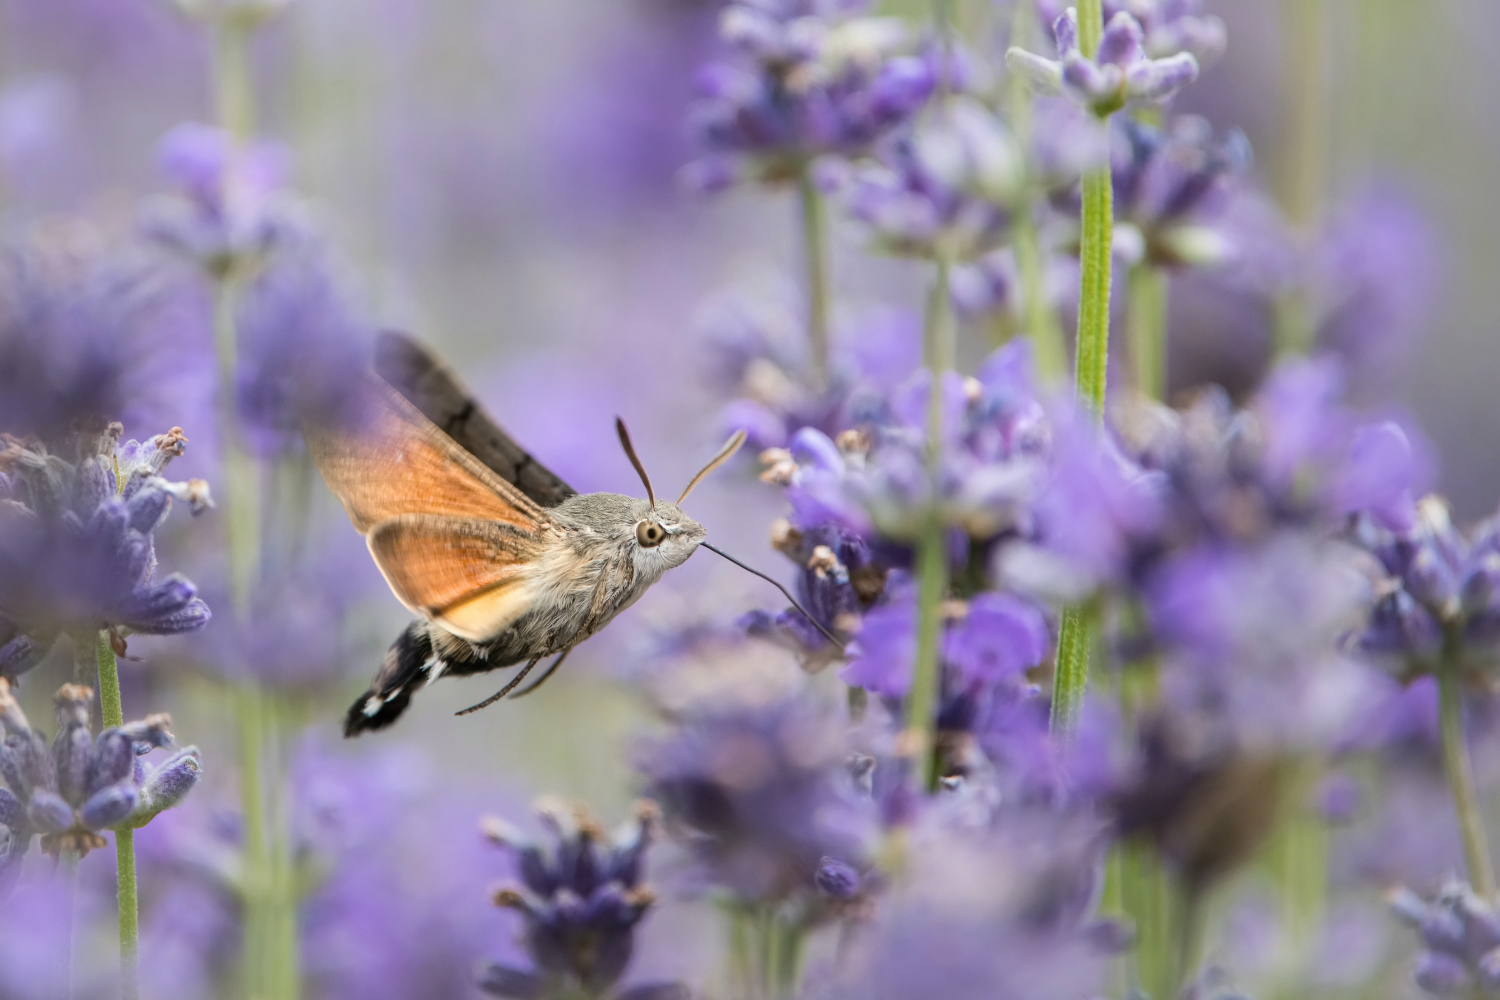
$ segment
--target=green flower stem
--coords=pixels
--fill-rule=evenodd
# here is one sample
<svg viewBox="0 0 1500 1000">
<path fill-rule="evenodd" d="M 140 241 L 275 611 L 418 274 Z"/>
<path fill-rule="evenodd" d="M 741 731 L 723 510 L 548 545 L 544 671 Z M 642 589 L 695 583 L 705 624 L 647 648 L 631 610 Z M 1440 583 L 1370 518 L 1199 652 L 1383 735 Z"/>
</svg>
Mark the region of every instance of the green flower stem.
<svg viewBox="0 0 1500 1000">
<path fill-rule="evenodd" d="M 138 972 L 139 937 L 137 885 L 133 829 L 115 830 L 117 865 L 117 883 L 121 994 L 123 1000 L 138 1000 L 140 995 Z M 116 657 L 108 632 L 100 631 L 97 637 L 97 658 L 102 720 L 105 728 L 122 726 L 124 722 Z"/>
<path fill-rule="evenodd" d="M 299 990 L 296 921 L 297 893 L 290 859 L 284 803 L 272 801 L 276 782 L 275 752 L 278 744 L 275 707 L 270 697 L 253 682 L 237 690 L 233 705 L 240 733 L 241 797 L 246 828 L 244 888 L 245 920 L 244 978 L 247 996 L 295 1000 Z M 214 283 L 214 316 L 221 391 L 220 429 L 225 443 L 224 488 L 231 596 L 240 621 L 248 620 L 255 582 L 263 570 L 262 472 L 245 447 L 234 400 L 235 372 L 238 359 L 235 303 L 242 276 L 232 265 Z M 218 123 L 240 142 L 249 141 L 255 130 L 255 104 L 249 52 L 255 19 L 224 13 L 213 22 L 213 83 Z"/>
<path fill-rule="evenodd" d="M 1327 62 L 1326 12 L 1323 0 L 1282 0 L 1283 35 L 1288 55 L 1282 93 L 1282 116 L 1288 138 L 1276 170 L 1276 185 L 1279 200 L 1296 233 L 1305 238 L 1316 224 L 1322 203 L 1327 173 L 1327 140 L 1329 121 L 1328 88 L 1323 77 Z M 1313 348 L 1316 331 L 1312 305 L 1304 288 L 1291 288 L 1277 302 L 1274 315 L 1275 350 L 1280 357 L 1305 354 Z"/>
<path fill-rule="evenodd" d="M 1090 169 L 1083 179 L 1082 233 L 1080 249 L 1082 272 L 1077 335 L 1076 388 L 1079 397 L 1102 422 L 1105 397 L 1109 333 L 1113 222 L 1112 181 L 1108 166 Z"/>
<path fill-rule="evenodd" d="M 1061 617 L 1055 663 L 1053 698 L 1051 706 L 1050 726 L 1053 733 L 1066 738 L 1075 732 L 1087 683 L 1090 656 L 1097 619 L 1096 605 L 1091 602 L 1066 608 Z"/>
<path fill-rule="evenodd" d="M 243 620 L 248 617 L 250 597 L 259 566 L 260 538 L 259 486 L 254 461 L 244 448 L 235 405 L 234 392 L 237 357 L 237 337 L 235 314 L 237 283 L 232 275 L 225 275 L 214 283 L 213 294 L 215 344 L 219 367 L 219 427 L 224 441 L 223 490 L 232 601 L 237 615 Z"/>
<path fill-rule="evenodd" d="M 1153 847 L 1142 840 L 1133 840 L 1121 846 L 1121 894 L 1125 912 L 1130 918 L 1134 929 L 1135 983 L 1144 995 L 1152 997 L 1171 997 L 1178 966 L 1178 932 L 1174 925 L 1175 896 L 1170 877 Z"/>
<path fill-rule="evenodd" d="M 214 94 L 218 124 L 242 142 L 252 135 L 255 127 L 254 96 L 250 67 L 249 40 L 252 26 L 243 19 L 232 14 L 220 14 L 214 21 L 212 30 Z"/>
<path fill-rule="evenodd" d="M 1127 275 L 1127 296 L 1128 304 L 1127 329 L 1132 367 L 1136 389 L 1147 398 L 1158 401 L 1164 398 L 1167 381 L 1167 353 L 1166 348 L 1168 293 L 1168 276 L 1166 272 L 1142 261 L 1132 266 Z"/>
<path fill-rule="evenodd" d="M 300 979 L 300 961 L 297 931 L 297 908 L 300 895 L 290 845 L 290 803 L 285 782 L 272 781 L 267 790 L 267 857 L 269 876 L 269 939 L 270 961 L 268 976 L 271 996 L 292 998 L 298 996 Z M 262 720 L 267 748 L 274 750 L 284 744 L 280 736 L 283 701 L 268 692 L 263 701 Z M 273 760 L 272 773 L 280 774 L 285 771 L 279 760 Z"/>
<path fill-rule="evenodd" d="M 78 932 L 77 923 L 77 891 L 79 854 L 70 850 L 61 852 L 60 858 L 63 874 L 68 933 L 68 943 L 64 973 L 65 990 L 64 995 L 68 1000 L 73 1000 L 75 993 L 75 970 Z"/>
<path fill-rule="evenodd" d="M 956 331 L 949 287 L 949 261 L 939 257 L 928 302 L 924 340 L 924 359 L 931 376 L 928 403 L 928 470 L 932 493 L 917 544 L 918 611 L 916 659 L 911 687 L 906 700 L 905 725 L 908 741 L 905 751 L 923 767 L 927 788 L 934 789 L 939 776 L 935 740 L 935 725 L 940 683 L 940 647 L 943 605 L 949 581 L 945 529 L 938 504 L 938 488 L 943 430 L 943 375 L 954 366 Z"/>
<path fill-rule="evenodd" d="M 1103 15 L 1102 0 L 1079 0 L 1077 6 L 1079 26 L 1079 45 L 1081 53 L 1089 58 L 1094 58 L 1103 35 Z"/>
<path fill-rule="evenodd" d="M 831 277 L 827 206 L 812 177 L 811 164 L 804 164 L 798 176 L 798 192 L 806 272 L 807 321 L 811 377 L 818 388 L 826 387 L 830 374 L 830 315 Z"/>
<path fill-rule="evenodd" d="M 1484 899 L 1494 901 L 1496 893 L 1495 880 L 1464 736 L 1462 713 L 1462 678 L 1459 654 L 1462 640 L 1455 627 L 1449 626 L 1445 634 L 1443 660 L 1438 673 L 1440 697 L 1440 724 L 1443 764 L 1458 815 L 1470 883 L 1475 892 Z"/>
<path fill-rule="evenodd" d="M 1279 893 L 1283 924 L 1287 928 L 1289 940 L 1306 954 L 1316 943 L 1324 923 L 1327 905 L 1329 836 L 1326 822 L 1310 805 L 1322 769 L 1315 759 L 1301 759 L 1289 766 L 1279 814 L 1281 818 L 1268 845 L 1268 859 Z"/>
<path fill-rule="evenodd" d="M 1107 164 L 1090 170 L 1083 178 L 1080 256 L 1082 269 L 1077 333 L 1075 382 L 1078 398 L 1103 422 L 1107 370 L 1113 215 L 1111 174 Z M 1066 739 L 1075 729 L 1088 679 L 1090 651 L 1097 622 L 1097 609 L 1074 607 L 1063 611 L 1056 657 L 1051 722 L 1053 732 Z M 1103 31 L 1101 0 L 1080 0 L 1078 9 L 1081 52 L 1091 57 L 1095 54 Z"/>
</svg>

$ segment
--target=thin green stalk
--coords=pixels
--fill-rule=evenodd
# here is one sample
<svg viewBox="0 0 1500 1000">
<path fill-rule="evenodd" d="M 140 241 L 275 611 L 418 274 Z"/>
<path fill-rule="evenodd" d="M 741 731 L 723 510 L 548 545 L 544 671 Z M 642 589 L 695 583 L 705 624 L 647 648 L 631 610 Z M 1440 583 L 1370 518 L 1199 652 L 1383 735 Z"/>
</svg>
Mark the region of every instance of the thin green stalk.
<svg viewBox="0 0 1500 1000">
<path fill-rule="evenodd" d="M 1089 603 L 1064 609 L 1060 621 L 1058 645 L 1055 660 L 1053 698 L 1051 706 L 1050 727 L 1053 733 L 1067 738 L 1075 731 L 1087 683 L 1090 656 L 1097 616 L 1095 605 Z"/>
<path fill-rule="evenodd" d="M 730 996 L 747 1000 L 755 995 L 753 980 L 752 942 L 753 930 L 747 909 L 736 907 L 728 910 L 729 931 L 730 939 L 728 965 Z"/>
<path fill-rule="evenodd" d="M 276 769 L 268 766 L 277 744 L 274 713 L 265 693 L 253 681 L 239 690 L 233 704 L 240 732 L 242 804 L 246 829 L 244 889 L 245 915 L 244 977 L 247 996 L 295 1000 L 299 990 L 296 926 L 296 895 L 283 810 L 269 802 Z M 225 443 L 223 475 L 231 598 L 241 623 L 248 622 L 254 585 L 262 570 L 263 553 L 260 469 L 246 450 L 234 400 L 235 372 L 238 360 L 235 302 L 241 275 L 233 265 L 214 282 L 214 326 L 220 378 L 220 432 Z M 250 65 L 250 43 L 256 22 L 251 18 L 226 13 L 213 21 L 213 83 L 218 123 L 240 142 L 249 141 L 255 130 L 255 97 Z"/>
<path fill-rule="evenodd" d="M 1077 7 L 1079 26 L 1079 44 L 1081 53 L 1090 58 L 1095 56 L 1103 34 L 1103 15 L 1102 0 L 1079 0 Z"/>
<path fill-rule="evenodd" d="M 1289 140 L 1283 146 L 1283 154 L 1276 171 L 1279 200 L 1297 236 L 1305 240 L 1317 221 L 1322 204 L 1327 168 L 1327 136 L 1329 132 L 1328 88 L 1324 78 L 1327 48 L 1323 0 L 1282 0 L 1283 36 L 1288 54 L 1287 71 L 1283 76 L 1282 115 Z M 1274 316 L 1275 345 L 1278 356 L 1303 355 L 1313 348 L 1316 331 L 1313 307 L 1304 288 L 1289 289 L 1276 304 Z"/>
<path fill-rule="evenodd" d="M 1308 806 L 1321 771 L 1316 760 L 1298 760 L 1289 770 L 1280 822 L 1270 846 L 1270 858 L 1279 892 L 1284 925 L 1288 928 L 1290 940 L 1307 951 L 1315 948 L 1325 920 L 1328 886 L 1328 831 L 1326 821 Z"/>
<path fill-rule="evenodd" d="M 1476 893 L 1484 899 L 1494 901 L 1496 892 L 1495 880 L 1464 736 L 1462 713 L 1461 666 L 1458 654 L 1463 640 L 1451 625 L 1445 637 L 1443 661 L 1438 672 L 1440 699 L 1440 724 L 1443 764 L 1458 815 L 1470 883 Z"/>
<path fill-rule="evenodd" d="M 290 804 L 285 782 L 271 781 L 266 790 L 267 853 L 270 900 L 269 904 L 270 916 L 269 938 L 270 954 L 269 982 L 273 996 L 290 998 L 297 996 L 300 979 L 300 964 L 297 931 L 297 906 L 299 897 L 290 847 Z M 270 773 L 284 774 L 284 767 L 274 751 L 284 744 L 280 736 L 282 700 L 267 692 L 262 715 L 266 748 L 271 751 Z"/>
<path fill-rule="evenodd" d="M 253 682 L 239 689 L 234 702 L 240 740 L 239 757 L 241 784 L 241 802 L 245 831 L 244 855 L 245 861 L 242 889 L 245 912 L 245 945 L 243 955 L 243 972 L 247 997 L 268 996 L 270 939 L 270 877 L 263 792 L 264 727 L 261 719 L 263 694 Z"/>
<path fill-rule="evenodd" d="M 956 334 L 950 294 L 948 261 L 938 259 L 927 309 L 924 350 L 926 364 L 931 374 L 928 405 L 928 470 L 932 493 L 917 546 L 918 605 L 917 648 L 912 683 L 906 700 L 905 727 L 910 742 L 906 749 L 923 769 L 927 788 L 934 789 L 939 776 L 934 735 L 940 687 L 940 647 L 943 604 L 949 583 L 945 532 L 937 497 L 943 430 L 943 375 L 953 367 Z"/>
<path fill-rule="evenodd" d="M 1203 944 L 1203 889 L 1199 886 L 1183 887 L 1178 896 L 1176 917 L 1177 941 L 1176 989 L 1163 996 L 1183 996 L 1196 977 L 1201 958 L 1200 954 Z"/>
<path fill-rule="evenodd" d="M 1166 272 L 1142 261 L 1132 266 L 1127 274 L 1127 293 L 1128 307 L 1127 330 L 1135 387 L 1145 398 L 1160 401 L 1164 398 L 1167 382 L 1167 352 L 1166 348 L 1168 291 L 1168 276 Z"/>
<path fill-rule="evenodd" d="M 1103 422 L 1107 371 L 1113 214 L 1111 173 L 1107 164 L 1090 170 L 1083 178 L 1080 257 L 1082 269 L 1077 333 L 1075 382 L 1077 394 L 1099 422 Z M 1055 668 L 1051 724 L 1053 732 L 1065 738 L 1073 733 L 1087 684 L 1090 652 L 1097 612 L 1075 606 L 1064 611 L 1061 621 Z M 1078 7 L 1081 52 L 1091 56 L 1096 52 L 1103 30 L 1101 0 L 1080 0 Z"/>
<path fill-rule="evenodd" d="M 68 944 L 66 958 L 66 967 L 64 971 L 65 993 L 66 1000 L 73 1000 L 75 993 L 75 968 L 78 936 L 77 917 L 78 852 L 70 850 L 61 852 L 60 861 L 63 872 L 68 934 Z"/>
<path fill-rule="evenodd" d="M 1135 981 L 1145 995 L 1152 997 L 1170 997 L 1174 995 L 1172 987 L 1178 972 L 1178 932 L 1174 927 L 1174 893 L 1170 878 L 1154 848 L 1148 843 L 1137 840 L 1124 844 L 1121 851 L 1122 891 L 1126 908 L 1134 927 Z"/>
<path fill-rule="evenodd" d="M 115 830 L 117 865 L 117 883 L 121 993 L 123 1000 L 138 1000 L 140 994 L 138 976 L 139 933 L 136 865 L 132 829 Z M 102 720 L 105 728 L 122 726 L 124 722 L 116 657 L 108 633 L 101 630 L 97 637 L 97 657 Z"/>
<path fill-rule="evenodd" d="M 799 995 L 803 955 L 804 931 L 800 922 L 783 919 L 777 922 L 776 930 L 779 934 L 780 941 L 777 951 L 777 962 L 774 970 L 778 998 L 790 998 Z"/>
<path fill-rule="evenodd" d="M 1112 230 L 1113 226 L 1112 181 L 1108 166 L 1090 169 L 1083 179 L 1082 231 L 1080 251 L 1082 270 L 1077 334 L 1076 387 L 1078 395 L 1101 422 L 1103 418 L 1106 385 L 1110 313 Z"/>
<path fill-rule="evenodd" d="M 805 165 L 799 173 L 798 190 L 806 272 L 807 320 L 811 373 L 815 386 L 821 388 L 827 386 L 830 370 L 830 308 L 831 288 L 827 207 L 811 175 L 811 167 Z"/>
<path fill-rule="evenodd" d="M 231 15 L 221 15 L 215 19 L 212 30 L 214 94 L 218 124 L 241 141 L 252 136 L 255 127 L 254 96 L 250 69 L 249 45 L 251 26 L 242 18 Z"/>
<path fill-rule="evenodd" d="M 214 282 L 213 297 L 215 342 L 219 368 L 219 428 L 224 441 L 224 461 L 221 473 L 224 483 L 222 494 L 227 537 L 231 594 L 236 612 L 242 621 L 248 618 L 250 597 L 258 568 L 261 541 L 258 484 L 254 462 L 243 446 L 235 402 L 235 373 L 237 365 L 237 335 L 235 315 L 236 283 L 232 276 L 225 276 Z"/>
</svg>

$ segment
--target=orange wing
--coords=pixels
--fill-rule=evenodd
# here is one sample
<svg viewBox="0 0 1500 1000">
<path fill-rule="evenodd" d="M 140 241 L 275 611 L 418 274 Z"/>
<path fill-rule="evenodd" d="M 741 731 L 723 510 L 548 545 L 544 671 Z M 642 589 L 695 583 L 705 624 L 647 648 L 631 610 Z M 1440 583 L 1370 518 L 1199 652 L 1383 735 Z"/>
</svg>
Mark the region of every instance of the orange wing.
<svg viewBox="0 0 1500 1000">
<path fill-rule="evenodd" d="M 491 521 L 423 515 L 406 515 L 377 524 L 367 537 L 370 550 L 396 596 L 410 608 L 425 614 L 459 636 L 476 642 L 492 638 L 532 606 L 532 589 L 527 570 L 540 548 L 536 537 Z"/>
<path fill-rule="evenodd" d="M 406 514 L 428 514 L 498 521 L 526 531 L 534 531 L 548 521 L 545 511 L 461 448 L 387 384 L 368 377 L 367 418 L 352 429 L 321 424 L 304 428 L 310 453 L 332 491 L 339 498 L 355 527 L 364 534 L 383 521 Z"/>
<path fill-rule="evenodd" d="M 353 429 L 323 425 L 304 427 L 310 454 L 356 528 L 365 534 L 373 556 L 396 597 L 408 607 L 431 618 L 456 635 L 477 642 L 492 638 L 530 609 L 533 599 L 527 568 L 543 550 L 550 521 L 544 510 L 461 448 L 389 386 L 369 378 L 369 419 Z"/>
</svg>

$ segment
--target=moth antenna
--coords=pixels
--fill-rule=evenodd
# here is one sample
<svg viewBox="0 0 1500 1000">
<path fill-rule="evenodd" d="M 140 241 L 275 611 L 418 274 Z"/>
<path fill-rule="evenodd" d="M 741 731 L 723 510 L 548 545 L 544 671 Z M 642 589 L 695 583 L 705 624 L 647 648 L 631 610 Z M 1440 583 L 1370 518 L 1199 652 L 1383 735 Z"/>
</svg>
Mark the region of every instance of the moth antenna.
<svg viewBox="0 0 1500 1000">
<path fill-rule="evenodd" d="M 681 505 L 694 488 L 710 473 L 732 458 L 744 443 L 747 436 L 743 429 L 734 433 L 720 450 L 693 478 L 676 501 L 676 505 Z"/>
<path fill-rule="evenodd" d="M 652 510 L 654 510 L 655 502 L 654 491 L 646 471 L 632 444 L 626 425 L 621 418 L 617 417 L 616 422 L 617 433 L 621 444 L 626 454 L 645 487 Z"/>
<path fill-rule="evenodd" d="M 796 610 L 810 622 L 838 649 L 843 651 L 844 643 L 797 602 L 791 593 L 780 583 L 766 574 L 752 568 L 718 548 L 705 542 L 701 542 L 700 547 L 708 549 L 748 572 L 769 582 L 781 592 Z"/>
</svg>

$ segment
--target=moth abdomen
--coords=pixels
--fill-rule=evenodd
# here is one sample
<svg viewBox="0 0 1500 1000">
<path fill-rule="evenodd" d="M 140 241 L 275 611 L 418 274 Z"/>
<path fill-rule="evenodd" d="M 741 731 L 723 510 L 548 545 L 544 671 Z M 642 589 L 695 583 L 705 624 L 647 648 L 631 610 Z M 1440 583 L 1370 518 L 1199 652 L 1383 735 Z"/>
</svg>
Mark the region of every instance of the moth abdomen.
<svg viewBox="0 0 1500 1000">
<path fill-rule="evenodd" d="M 417 620 L 411 623 L 390 647 L 370 689 L 356 699 L 346 714 L 344 732 L 346 738 L 355 737 L 367 731 L 382 729 L 396 721 L 408 706 L 414 690 L 427 682 L 429 669 L 437 669 L 427 621 Z"/>
</svg>

